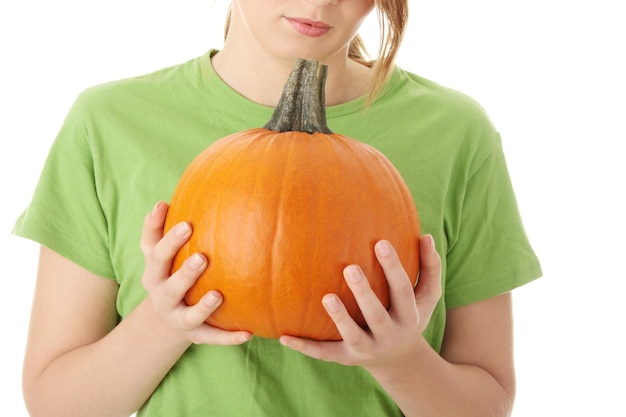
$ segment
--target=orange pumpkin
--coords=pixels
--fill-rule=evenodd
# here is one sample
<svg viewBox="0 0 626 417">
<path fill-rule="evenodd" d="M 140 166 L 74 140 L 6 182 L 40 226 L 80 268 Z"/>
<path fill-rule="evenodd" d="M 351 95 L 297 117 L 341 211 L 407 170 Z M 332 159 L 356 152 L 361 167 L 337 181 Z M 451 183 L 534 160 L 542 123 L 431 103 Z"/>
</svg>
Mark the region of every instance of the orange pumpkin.
<svg viewBox="0 0 626 417">
<path fill-rule="evenodd" d="M 321 300 L 326 293 L 337 293 L 355 320 L 362 326 L 366 325 L 354 298 L 344 281 L 342 271 L 349 264 L 359 264 L 382 303 L 389 307 L 387 280 L 372 251 L 376 240 L 387 239 L 392 243 L 414 284 L 418 273 L 418 239 L 420 232 L 417 212 L 409 190 L 392 163 L 377 150 L 354 139 L 331 132 L 326 125 L 324 90 L 327 67 L 315 61 L 299 60 L 290 75 L 281 99 L 270 122 L 265 127 L 242 131 L 220 139 L 204 151 L 191 163 L 182 176 L 171 201 L 165 230 L 182 221 L 191 223 L 194 233 L 174 259 L 172 271 L 177 270 L 188 257 L 196 252 L 205 253 L 210 263 L 184 299 L 190 305 L 196 304 L 211 288 L 220 291 L 224 297 L 223 303 L 207 321 L 211 325 L 230 330 L 247 330 L 258 336 L 274 338 L 287 334 L 322 340 L 341 340 L 336 327 L 323 308 Z"/>
</svg>

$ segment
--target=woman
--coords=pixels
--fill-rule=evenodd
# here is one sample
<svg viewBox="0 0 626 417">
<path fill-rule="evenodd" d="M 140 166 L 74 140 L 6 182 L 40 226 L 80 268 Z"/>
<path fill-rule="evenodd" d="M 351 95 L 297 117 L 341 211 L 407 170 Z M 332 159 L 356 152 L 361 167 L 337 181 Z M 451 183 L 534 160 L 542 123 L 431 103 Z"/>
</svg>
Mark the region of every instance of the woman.
<svg viewBox="0 0 626 417">
<path fill-rule="evenodd" d="M 394 67 L 393 62 L 405 29 L 408 1 L 338 0 L 233 0 L 223 48 L 177 66 L 146 75 L 90 88 L 81 94 L 71 110 L 51 150 L 31 204 L 18 221 L 14 232 L 42 244 L 24 371 L 24 396 L 31 416 L 127 416 L 138 410 L 139 416 L 430 416 L 505 416 L 511 412 L 515 391 L 512 345 L 511 290 L 541 275 L 539 265 L 525 236 L 504 161 L 499 136 L 480 107 L 466 96 Z M 224 299 L 218 291 L 210 291 L 196 306 L 185 306 L 182 296 L 210 261 L 202 254 L 192 255 L 181 269 L 170 277 L 172 257 L 193 232 L 185 222 L 163 235 L 168 200 L 184 168 L 204 147 L 230 133 L 266 124 L 296 58 L 318 59 L 329 66 L 326 94 L 330 129 L 373 145 L 387 155 L 406 179 L 417 205 L 425 235 L 420 239 L 421 275 L 414 292 L 390 244 L 377 242 L 375 252 L 392 289 L 391 308 L 387 312 L 373 295 L 358 266 L 347 267 L 343 274 L 369 324 L 367 332 L 354 324 L 335 295 L 320 300 L 345 340 L 338 342 L 315 342 L 285 335 L 278 340 L 262 339 L 244 331 L 228 332 L 204 324 Z M 367 64 L 356 32 L 375 7 L 382 17 L 384 39 L 377 62 Z"/>
</svg>

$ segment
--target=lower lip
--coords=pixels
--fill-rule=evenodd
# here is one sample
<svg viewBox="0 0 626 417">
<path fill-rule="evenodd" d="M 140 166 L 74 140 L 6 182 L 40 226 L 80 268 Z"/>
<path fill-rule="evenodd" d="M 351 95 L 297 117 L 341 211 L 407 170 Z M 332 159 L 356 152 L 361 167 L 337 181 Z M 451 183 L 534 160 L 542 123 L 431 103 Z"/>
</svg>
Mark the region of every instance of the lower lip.
<svg viewBox="0 0 626 417">
<path fill-rule="evenodd" d="M 298 20 L 287 18 L 286 19 L 288 22 L 295 31 L 305 36 L 312 37 L 318 37 L 323 35 L 327 33 L 331 30 L 331 27 L 325 26 L 315 26 L 310 24 L 304 23 Z"/>
</svg>

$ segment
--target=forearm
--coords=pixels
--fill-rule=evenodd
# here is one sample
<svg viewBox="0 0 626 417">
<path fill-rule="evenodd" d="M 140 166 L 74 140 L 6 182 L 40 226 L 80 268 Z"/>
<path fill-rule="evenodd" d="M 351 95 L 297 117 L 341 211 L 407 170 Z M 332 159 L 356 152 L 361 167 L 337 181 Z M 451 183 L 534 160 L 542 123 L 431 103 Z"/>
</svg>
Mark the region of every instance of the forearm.
<svg viewBox="0 0 626 417">
<path fill-rule="evenodd" d="M 133 312 L 101 340 L 65 353 L 49 364 L 38 376 L 29 378 L 24 387 L 25 398 L 32 416 L 63 417 L 76 416 L 105 417 L 127 416 L 139 408 L 149 397 L 170 369 L 190 345 L 188 340 L 172 330 L 156 315 L 149 300 L 144 300 Z"/>
<path fill-rule="evenodd" d="M 454 364 L 447 362 L 424 341 L 414 360 L 398 371 L 369 369 L 372 374 L 395 401 L 406 417 L 454 416 L 459 417 L 504 417 L 510 415 L 515 394 L 506 390 L 495 377 L 481 367 L 465 364 Z"/>
</svg>

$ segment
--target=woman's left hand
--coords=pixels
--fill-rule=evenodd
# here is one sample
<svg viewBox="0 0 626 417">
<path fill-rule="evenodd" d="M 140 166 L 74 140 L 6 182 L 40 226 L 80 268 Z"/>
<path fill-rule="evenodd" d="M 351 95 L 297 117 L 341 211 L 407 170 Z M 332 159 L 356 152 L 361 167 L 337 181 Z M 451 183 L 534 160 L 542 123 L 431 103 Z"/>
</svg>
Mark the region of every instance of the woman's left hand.
<svg viewBox="0 0 626 417">
<path fill-rule="evenodd" d="M 369 370 L 401 370 L 425 344 L 422 334 L 428 323 L 441 294 L 441 260 L 435 249 L 434 240 L 429 234 L 420 238 L 420 273 L 417 287 L 413 287 L 392 246 L 386 241 L 379 241 L 375 246 L 375 253 L 388 281 L 390 294 L 390 308 L 386 309 L 372 290 L 361 269 L 355 265 L 347 266 L 344 271 L 344 278 L 355 297 L 367 324 L 367 329 L 361 328 L 352 318 L 337 295 L 328 293 L 323 299 L 324 307 L 336 325 L 343 339 L 339 341 L 317 341 L 287 336 L 282 336 L 279 341 L 284 345 L 314 358 L 349 365 L 362 366 Z"/>
</svg>

